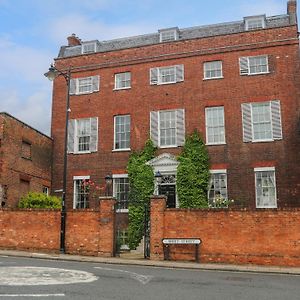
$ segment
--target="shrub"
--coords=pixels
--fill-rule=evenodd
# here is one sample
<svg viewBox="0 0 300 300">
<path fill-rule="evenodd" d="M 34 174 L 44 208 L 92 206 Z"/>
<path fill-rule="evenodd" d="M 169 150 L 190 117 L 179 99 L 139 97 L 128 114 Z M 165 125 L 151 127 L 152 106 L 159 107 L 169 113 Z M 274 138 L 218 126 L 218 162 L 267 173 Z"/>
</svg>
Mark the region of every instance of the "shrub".
<svg viewBox="0 0 300 300">
<path fill-rule="evenodd" d="M 129 245 L 130 249 L 135 249 L 139 244 L 142 238 L 144 232 L 144 228 L 145 210 L 149 210 L 150 197 L 154 191 L 154 177 L 153 170 L 151 166 L 146 165 L 146 162 L 154 158 L 155 153 L 156 149 L 151 140 L 148 140 L 145 145 L 144 149 L 138 153 L 132 153 L 130 156 L 127 168 L 129 180 L 130 187 L 129 200 L 129 222 L 128 233 Z"/>
<path fill-rule="evenodd" d="M 29 192 L 26 196 L 22 197 L 19 202 L 18 205 L 19 208 L 46 208 L 61 209 L 61 199 L 55 196 L 49 196 L 43 193 L 31 192 Z"/>
<path fill-rule="evenodd" d="M 210 175 L 209 170 L 209 156 L 205 145 L 200 135 L 196 130 L 193 134 L 187 137 L 183 149 L 182 153 L 178 156 L 179 164 L 177 171 L 177 190 L 180 206 L 182 208 L 204 208 L 208 207 L 207 192 Z"/>
</svg>

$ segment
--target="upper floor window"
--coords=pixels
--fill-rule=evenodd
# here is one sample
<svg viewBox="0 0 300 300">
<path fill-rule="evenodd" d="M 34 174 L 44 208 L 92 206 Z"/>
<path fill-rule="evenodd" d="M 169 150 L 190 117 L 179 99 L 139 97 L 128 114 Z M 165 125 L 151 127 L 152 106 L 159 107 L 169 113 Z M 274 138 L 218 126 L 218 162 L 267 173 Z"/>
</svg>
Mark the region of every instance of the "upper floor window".
<svg viewBox="0 0 300 300">
<path fill-rule="evenodd" d="M 150 71 L 150 84 L 153 85 L 157 85 L 175 83 L 179 82 L 184 81 L 184 65 L 174 65 L 176 66 L 171 66 L 155 68 L 151 68 Z"/>
<path fill-rule="evenodd" d="M 87 182 L 90 178 L 90 176 L 74 176 L 73 178 L 74 184 L 74 188 L 73 207 L 75 209 L 80 209 L 89 208 L 89 186 Z"/>
<path fill-rule="evenodd" d="M 160 38 L 160 42 L 168 42 L 178 40 L 179 36 L 179 30 L 176 26 L 175 28 L 163 29 L 159 30 Z"/>
<path fill-rule="evenodd" d="M 117 175 L 113 175 L 113 194 L 117 201 L 117 210 L 123 212 L 121 211 L 126 211 L 128 210 L 129 190 L 129 182 L 128 175 L 126 174 L 115 174 Z"/>
<path fill-rule="evenodd" d="M 269 73 L 269 69 L 268 56 L 266 55 L 262 55 L 260 56 L 241 57 L 239 58 L 240 70 L 240 75 L 254 75 L 258 74 Z"/>
<path fill-rule="evenodd" d="M 31 147 L 32 147 L 30 142 L 22 140 L 24 141 L 22 141 L 21 150 L 21 157 L 27 159 L 31 160 Z"/>
<path fill-rule="evenodd" d="M 204 65 L 204 79 L 212 79 L 221 78 L 223 77 L 222 72 L 222 61 L 212 61 L 210 62 L 205 62 Z"/>
<path fill-rule="evenodd" d="M 115 90 L 122 89 L 126 89 L 131 87 L 131 73 L 129 72 L 123 72 L 125 73 L 121 73 L 115 74 Z"/>
<path fill-rule="evenodd" d="M 88 153 L 97 151 L 98 137 L 98 118 L 89 118 L 85 119 L 77 119 L 69 120 L 68 135 L 68 153 Z"/>
<path fill-rule="evenodd" d="M 211 145 L 216 144 L 224 144 L 225 142 L 225 132 L 224 111 L 224 107 L 209 107 L 205 109 L 206 125 L 206 143 Z"/>
<path fill-rule="evenodd" d="M 244 18 L 245 26 L 245 30 L 252 30 L 265 28 L 266 24 L 265 23 L 265 16 L 263 15 L 261 16 L 256 16 L 248 17 Z"/>
<path fill-rule="evenodd" d="M 96 43 L 94 42 L 90 42 L 86 43 L 83 43 L 82 46 L 82 54 L 86 54 L 96 52 Z"/>
<path fill-rule="evenodd" d="M 114 149 L 117 150 L 129 150 L 130 148 L 130 115 L 123 115 L 119 116 L 115 116 L 114 119 Z"/>
<path fill-rule="evenodd" d="M 161 147 L 175 147 L 184 145 L 185 135 L 185 130 L 184 109 L 176 109 L 178 110 L 154 111 L 150 112 L 150 132 L 151 138 L 155 145 Z"/>
<path fill-rule="evenodd" d="M 212 207 L 221 207 L 223 201 L 228 199 L 227 188 L 227 171 L 226 169 L 224 170 L 212 170 L 210 171 L 211 175 L 209 183 L 208 196 L 209 206 Z"/>
<path fill-rule="evenodd" d="M 256 198 L 256 207 L 259 208 L 277 208 L 276 184 L 275 175 L 275 168 L 273 167 L 265 167 L 261 168 L 254 168 L 255 176 Z"/>
<path fill-rule="evenodd" d="M 86 94 L 95 92 L 99 91 L 100 77 L 98 76 L 89 76 L 91 77 L 75 78 L 71 79 L 70 84 L 70 95 L 75 95 Z"/>
<path fill-rule="evenodd" d="M 246 142 L 273 141 L 282 139 L 281 111 L 280 106 L 280 101 L 275 100 L 273 101 L 262 102 L 256 103 L 246 103 L 242 104 L 243 133 L 243 141 Z"/>
</svg>

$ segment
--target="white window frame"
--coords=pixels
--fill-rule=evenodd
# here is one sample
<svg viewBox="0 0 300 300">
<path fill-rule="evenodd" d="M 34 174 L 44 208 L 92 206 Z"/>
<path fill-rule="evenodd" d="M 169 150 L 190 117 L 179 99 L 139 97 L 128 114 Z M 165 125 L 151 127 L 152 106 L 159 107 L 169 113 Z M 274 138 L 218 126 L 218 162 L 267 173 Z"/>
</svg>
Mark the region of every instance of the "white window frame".
<svg viewBox="0 0 300 300">
<path fill-rule="evenodd" d="M 93 92 L 93 78 L 91 75 L 90 77 L 86 77 L 80 78 L 77 79 L 76 90 L 76 94 L 80 95 L 83 94 L 88 94 Z M 83 87 L 88 87 L 90 88 L 86 90 L 88 91 L 80 91 L 80 87 L 81 88 Z M 90 81 L 84 85 L 80 84 L 85 81 Z"/>
<path fill-rule="evenodd" d="M 275 167 L 257 167 L 259 168 L 254 168 L 255 182 L 255 192 L 256 208 L 277 208 L 277 195 L 276 176 L 276 172 Z M 258 205 L 258 196 L 257 189 L 258 191 L 257 182 L 257 174 L 263 172 L 273 172 L 274 188 L 274 197 L 273 202 L 276 204 L 267 206 L 265 205 Z"/>
<path fill-rule="evenodd" d="M 116 115 L 118 116 L 114 116 L 114 146 L 113 151 L 117 152 L 118 151 L 129 151 L 131 150 L 130 146 L 131 138 L 131 116 L 129 115 Z M 127 148 L 116 148 L 116 141 L 117 143 L 116 136 L 116 118 L 119 117 L 129 117 L 129 147 Z"/>
<path fill-rule="evenodd" d="M 74 147 L 75 151 L 73 152 L 81 154 L 87 153 L 91 153 L 90 149 L 91 139 L 91 118 L 83 118 L 81 119 L 76 119 L 75 122 L 75 126 L 74 143 Z M 80 151 L 79 148 L 79 138 L 80 136 L 78 134 L 78 123 L 81 122 L 86 121 L 84 120 L 89 120 L 89 139 L 90 137 L 89 145 L 89 150 L 84 150 Z"/>
<path fill-rule="evenodd" d="M 51 189 L 47 186 L 43 186 L 42 189 L 42 193 L 48 196 L 49 196 L 49 189 Z"/>
<path fill-rule="evenodd" d="M 177 115 L 176 110 L 162 110 L 158 112 L 158 135 L 159 147 L 162 148 L 172 148 L 177 147 Z M 165 145 L 162 146 L 161 143 L 161 114 L 163 114 L 164 113 L 174 113 L 175 115 L 175 121 L 174 119 L 175 125 L 175 144 Z M 170 129 L 169 127 L 168 129 Z"/>
<path fill-rule="evenodd" d="M 273 139 L 272 126 L 272 117 L 271 106 L 271 102 L 269 101 L 265 102 L 257 102 L 251 103 L 251 115 L 252 137 L 252 142 L 269 142 L 275 140 Z M 259 139 L 255 139 L 254 125 L 258 123 L 260 124 L 264 122 L 260 122 L 254 123 L 253 116 L 253 107 L 256 106 L 262 106 L 268 104 L 269 108 L 269 116 L 270 120 L 268 123 L 270 124 L 270 128 L 271 136 L 270 138 Z"/>
<path fill-rule="evenodd" d="M 266 25 L 265 16 L 251 16 L 253 17 L 248 17 L 244 18 L 245 24 L 245 30 L 248 31 L 263 29 L 267 26 Z M 251 22 L 256 22 L 256 24 L 260 23 L 262 25 L 260 26 L 255 26 L 253 27 L 249 26 Z"/>
<path fill-rule="evenodd" d="M 77 209 L 76 206 L 77 202 L 76 204 L 76 181 L 79 180 L 89 180 L 90 178 L 90 176 L 88 175 L 86 176 L 73 176 L 73 209 Z"/>
<path fill-rule="evenodd" d="M 161 30 L 159 31 L 160 37 L 160 43 L 165 42 L 169 42 L 178 40 L 178 30 L 174 28 L 175 29 L 171 29 Z"/>
<path fill-rule="evenodd" d="M 226 176 L 225 182 L 226 186 L 226 196 L 225 198 L 227 201 L 228 197 L 228 188 L 227 173 L 227 169 L 213 169 L 211 170 L 210 171 L 211 176 L 215 175 L 213 174 L 225 174 Z M 210 197 L 209 199 L 211 188 L 210 190 L 211 184 L 211 178 L 210 178 L 209 182 L 208 195 L 207 193 L 208 202 L 210 201 Z M 213 209 L 213 206 L 212 207 Z"/>
<path fill-rule="evenodd" d="M 205 118 L 206 136 L 206 145 L 222 145 L 226 144 L 225 126 L 225 115 L 224 106 L 214 106 L 212 107 L 206 107 L 205 110 Z M 209 126 L 208 125 L 208 114 L 207 112 L 212 110 L 215 109 L 221 109 L 219 108 L 223 108 L 223 128 L 224 134 L 223 132 L 224 141 L 220 142 L 208 142 L 209 135 L 208 130 L 208 129 L 212 127 L 214 128 L 218 127 L 218 128 L 222 127 L 218 124 L 219 125 Z"/>
<path fill-rule="evenodd" d="M 115 179 L 119 179 L 128 178 L 128 174 L 114 174 L 112 175 L 113 181 L 113 195 L 116 199 L 117 198 L 116 189 L 116 183 Z M 128 208 L 126 209 L 117 209 L 116 212 L 121 213 L 128 213 Z M 128 201 L 129 203 L 129 198 Z M 129 182 L 128 183 L 129 185 Z"/>
<path fill-rule="evenodd" d="M 169 84 L 173 84 L 177 82 L 176 77 L 176 66 L 168 66 L 166 67 L 162 67 L 158 68 L 158 83 L 156 84 L 160 85 Z M 173 73 L 174 71 L 174 75 L 167 75 L 170 76 L 174 76 L 174 80 L 172 81 L 162 81 L 162 72 L 167 71 L 165 70 L 169 70 L 167 69 L 172 70 Z"/>
<path fill-rule="evenodd" d="M 122 72 L 120 73 L 116 73 L 115 76 L 115 83 L 114 90 L 119 90 L 130 89 L 131 87 L 131 72 Z M 123 77 L 121 76 L 125 76 L 125 79 L 121 78 L 120 79 L 121 82 L 125 82 L 125 83 L 129 82 L 129 85 L 127 85 L 123 87 L 121 86 L 120 88 L 118 85 L 118 77 Z M 126 79 L 126 77 L 129 73 L 129 79 Z"/>
<path fill-rule="evenodd" d="M 246 75 L 251 76 L 263 74 L 267 74 L 270 73 L 269 68 L 269 59 L 268 55 L 260 55 L 256 56 L 252 56 L 244 57 L 240 57 L 240 61 L 241 59 L 245 59 L 247 62 L 247 72 L 242 71 L 240 66 L 240 75 Z M 266 60 L 266 71 L 260 72 L 251 72 L 250 63 L 251 60 L 253 59 L 257 59 L 259 58 L 265 58 Z M 255 67 L 260 66 L 262 65 L 258 65 Z"/>
<path fill-rule="evenodd" d="M 221 60 L 217 60 L 215 61 L 208 61 L 203 63 L 203 68 L 204 76 L 203 80 L 207 80 L 216 79 L 224 78 L 223 75 L 223 69 L 222 62 Z M 220 76 L 206 76 L 207 74 L 207 72 L 211 72 L 213 71 L 219 71 L 221 72 Z M 214 64 L 212 63 L 217 63 L 219 62 L 220 64 L 220 69 L 210 69 L 210 67 Z"/>
<path fill-rule="evenodd" d="M 82 54 L 87 54 L 96 52 L 96 42 L 85 42 L 87 43 L 83 43 L 81 46 Z M 89 50 L 87 49 L 92 48 L 92 50 Z"/>
</svg>

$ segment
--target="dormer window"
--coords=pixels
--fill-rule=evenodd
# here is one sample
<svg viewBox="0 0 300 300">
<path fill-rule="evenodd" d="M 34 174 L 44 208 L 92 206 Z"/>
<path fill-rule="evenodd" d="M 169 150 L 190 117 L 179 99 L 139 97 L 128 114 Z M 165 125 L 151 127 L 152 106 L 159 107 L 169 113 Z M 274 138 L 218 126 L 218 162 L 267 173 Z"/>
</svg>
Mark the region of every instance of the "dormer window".
<svg viewBox="0 0 300 300">
<path fill-rule="evenodd" d="M 179 36 L 179 31 L 178 27 L 174 27 L 176 28 L 172 28 L 159 30 L 160 38 L 160 42 L 168 42 L 178 40 Z"/>
<path fill-rule="evenodd" d="M 82 46 L 82 54 L 85 54 L 92 53 L 96 52 L 96 43 L 94 42 L 90 43 L 83 43 Z"/>
<path fill-rule="evenodd" d="M 265 16 L 266 15 L 264 15 L 260 16 L 246 17 L 244 18 L 245 26 L 245 31 L 252 30 L 262 29 L 266 27 Z"/>
</svg>

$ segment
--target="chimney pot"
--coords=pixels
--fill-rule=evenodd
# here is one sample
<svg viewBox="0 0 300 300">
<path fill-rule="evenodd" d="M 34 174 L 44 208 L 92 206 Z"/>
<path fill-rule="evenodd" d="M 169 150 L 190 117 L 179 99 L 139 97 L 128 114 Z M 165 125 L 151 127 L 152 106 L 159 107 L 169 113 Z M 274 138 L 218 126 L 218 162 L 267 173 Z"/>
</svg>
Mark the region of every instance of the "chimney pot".
<svg viewBox="0 0 300 300">
<path fill-rule="evenodd" d="M 81 40 L 73 33 L 72 35 L 67 38 L 68 42 L 68 46 L 74 46 L 81 45 Z"/>
</svg>

